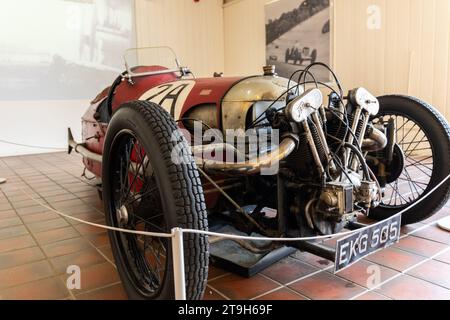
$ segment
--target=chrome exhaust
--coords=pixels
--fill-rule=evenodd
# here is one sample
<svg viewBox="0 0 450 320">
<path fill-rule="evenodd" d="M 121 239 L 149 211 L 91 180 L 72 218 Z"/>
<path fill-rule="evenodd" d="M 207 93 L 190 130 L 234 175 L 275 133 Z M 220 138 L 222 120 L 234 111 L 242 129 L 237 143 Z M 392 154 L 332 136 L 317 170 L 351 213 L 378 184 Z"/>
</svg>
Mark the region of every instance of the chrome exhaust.
<svg viewBox="0 0 450 320">
<path fill-rule="evenodd" d="M 206 172 L 212 174 L 241 174 L 250 175 L 260 173 L 263 168 L 270 168 L 275 164 L 286 158 L 294 151 L 297 146 L 297 140 L 293 137 L 287 137 L 283 139 L 278 148 L 266 154 L 255 159 L 251 159 L 247 161 L 237 162 L 226 162 L 200 158 L 195 158 L 196 164 Z"/>
<path fill-rule="evenodd" d="M 102 155 L 97 153 L 93 152 L 86 148 L 86 144 L 82 144 L 78 143 L 74 140 L 73 135 L 70 128 L 68 130 L 68 154 L 70 154 L 74 151 L 89 160 L 95 161 L 102 164 Z M 130 164 L 130 172 L 135 173 L 139 167 L 138 163 L 132 162 Z M 150 165 L 146 165 L 148 160 L 147 156 L 144 160 L 144 165 L 142 166 L 148 169 L 146 170 L 152 170 Z M 139 171 L 139 175 L 144 175 L 142 167 Z"/>
<path fill-rule="evenodd" d="M 73 150 L 74 151 L 79 154 L 86 158 L 97 162 L 102 163 L 102 155 L 97 153 L 93 152 L 86 148 L 86 144 L 82 144 L 78 143 L 74 140 L 72 132 L 70 128 L 68 128 L 68 154 L 71 154 Z"/>
<path fill-rule="evenodd" d="M 388 144 L 388 140 L 385 134 L 379 130 L 372 126 L 369 126 L 367 130 L 368 136 L 367 138 L 362 141 L 362 150 L 365 151 L 369 152 L 378 151 L 384 149 L 387 145 Z"/>
<path fill-rule="evenodd" d="M 269 168 L 286 158 L 293 152 L 297 145 L 296 137 L 289 136 L 282 141 L 277 149 L 270 152 L 258 158 L 240 162 L 225 162 L 206 159 L 196 157 L 195 160 L 197 165 L 202 168 L 206 172 L 212 174 L 226 173 L 227 174 L 257 174 L 264 168 Z M 86 145 L 78 143 L 74 140 L 73 135 L 70 128 L 68 130 L 68 153 L 70 154 L 74 151 L 87 159 L 102 163 L 102 155 L 93 152 L 86 148 Z M 196 152 L 210 150 L 209 148 L 201 149 L 197 147 L 193 147 L 193 151 Z M 222 150 L 235 150 L 235 148 L 231 146 L 221 146 Z"/>
</svg>

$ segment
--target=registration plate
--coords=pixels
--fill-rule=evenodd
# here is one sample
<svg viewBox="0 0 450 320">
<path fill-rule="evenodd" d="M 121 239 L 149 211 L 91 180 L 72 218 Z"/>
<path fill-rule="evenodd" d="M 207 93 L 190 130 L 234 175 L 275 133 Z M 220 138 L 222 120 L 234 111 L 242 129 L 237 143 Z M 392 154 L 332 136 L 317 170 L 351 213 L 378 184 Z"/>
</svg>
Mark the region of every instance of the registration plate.
<svg viewBox="0 0 450 320">
<path fill-rule="evenodd" d="M 367 228 L 362 229 L 348 236 L 338 240 L 336 246 L 335 272 L 346 268 L 370 254 L 382 248 L 386 248 L 399 241 L 401 222 L 401 215 L 397 215 L 383 221 Z"/>
</svg>

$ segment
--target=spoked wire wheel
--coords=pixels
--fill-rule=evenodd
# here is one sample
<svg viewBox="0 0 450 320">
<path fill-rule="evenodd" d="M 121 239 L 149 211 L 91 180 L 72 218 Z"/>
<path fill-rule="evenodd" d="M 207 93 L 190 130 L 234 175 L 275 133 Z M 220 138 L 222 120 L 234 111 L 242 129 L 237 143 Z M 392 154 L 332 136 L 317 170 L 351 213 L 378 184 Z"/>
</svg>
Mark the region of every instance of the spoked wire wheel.
<svg viewBox="0 0 450 320">
<path fill-rule="evenodd" d="M 116 138 L 113 151 L 116 155 L 111 164 L 111 185 L 113 189 L 113 199 L 114 206 L 112 210 L 116 215 L 112 217 L 113 225 L 124 229 L 162 233 L 169 233 L 162 208 L 160 194 L 153 170 L 142 146 L 132 132 L 126 130 L 119 133 Z M 138 235 L 126 233 L 119 233 L 118 247 L 127 265 L 128 276 L 145 297 L 152 298 L 158 294 L 165 277 L 167 269 L 167 254 L 170 243 L 164 238 Z"/>
<path fill-rule="evenodd" d="M 392 160 L 389 167 L 387 183 L 384 189 L 384 195 L 381 204 L 383 207 L 401 208 L 416 201 L 425 191 L 430 182 L 433 172 L 433 151 L 429 139 L 420 124 L 416 123 L 414 119 L 409 118 L 408 116 L 396 114 L 389 114 L 377 118 L 373 123 L 377 125 L 382 123 L 388 127 L 390 122 L 395 125 L 394 143 L 392 147 Z"/>
<path fill-rule="evenodd" d="M 145 101 L 134 101 L 121 106 L 115 113 L 108 127 L 104 147 L 102 173 L 103 198 L 107 223 L 114 227 L 128 230 L 170 234 L 172 228 L 177 227 L 188 229 L 207 230 L 208 226 L 206 208 L 200 176 L 184 136 L 179 132 L 176 124 L 167 112 L 156 104 Z M 125 289 L 131 299 L 174 299 L 174 283 L 171 238 L 109 231 L 111 245 L 118 271 Z M 199 234 L 184 234 L 184 245 L 186 292 L 187 299 L 200 299 L 205 289 L 208 271 L 208 243 L 207 236 Z M 172 153 L 183 149 L 181 161 L 173 162 Z"/>
<path fill-rule="evenodd" d="M 384 195 L 380 205 L 371 211 L 371 217 L 380 220 L 389 217 L 402 210 L 409 208 L 402 216 L 402 224 L 408 224 L 418 222 L 436 213 L 448 201 L 450 192 L 450 182 L 448 181 L 430 195 L 427 194 L 450 174 L 450 129 L 448 123 L 436 109 L 422 101 L 411 97 L 396 95 L 380 97 L 380 112 L 372 122 L 376 125 L 385 125 L 389 142 L 385 150 L 376 153 L 379 162 L 383 164 L 383 169 L 376 165 L 374 170 L 379 180 L 385 186 Z M 426 194 L 428 198 L 419 202 Z"/>
</svg>

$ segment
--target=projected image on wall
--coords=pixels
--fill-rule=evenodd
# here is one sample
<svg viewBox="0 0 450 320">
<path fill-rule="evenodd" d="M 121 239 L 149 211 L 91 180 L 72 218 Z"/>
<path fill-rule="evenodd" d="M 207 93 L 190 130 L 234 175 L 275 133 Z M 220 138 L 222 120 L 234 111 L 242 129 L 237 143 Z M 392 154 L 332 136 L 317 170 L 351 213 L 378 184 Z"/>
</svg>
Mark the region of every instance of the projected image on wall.
<svg viewBox="0 0 450 320">
<path fill-rule="evenodd" d="M 124 69 L 122 55 L 125 50 L 134 46 L 133 29 L 133 13 L 134 1 L 124 0 L 13 0 L 2 1 L 0 13 L 0 100 L 33 100 L 86 99 L 93 98 L 97 92 L 112 82 Z"/>
</svg>

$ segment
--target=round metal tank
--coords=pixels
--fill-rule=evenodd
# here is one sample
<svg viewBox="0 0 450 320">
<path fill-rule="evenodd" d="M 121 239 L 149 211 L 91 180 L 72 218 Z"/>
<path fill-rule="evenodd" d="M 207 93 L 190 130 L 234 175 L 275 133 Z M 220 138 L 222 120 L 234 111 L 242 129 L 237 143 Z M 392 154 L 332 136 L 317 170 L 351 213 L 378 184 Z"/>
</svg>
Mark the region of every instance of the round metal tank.
<svg viewBox="0 0 450 320">
<path fill-rule="evenodd" d="M 246 120 L 249 112 L 253 112 L 253 118 L 264 112 L 270 104 L 279 99 L 279 104 L 284 104 L 289 80 L 285 78 L 276 76 L 253 76 L 242 80 L 233 86 L 224 97 L 222 101 L 222 121 L 223 129 L 246 129 Z M 291 88 L 295 87 L 296 83 L 292 80 L 290 84 Z M 299 92 L 303 93 L 303 88 L 299 87 Z"/>
</svg>

